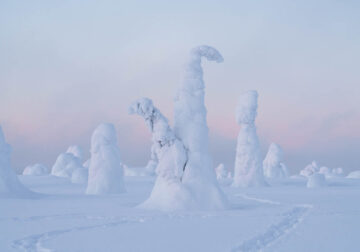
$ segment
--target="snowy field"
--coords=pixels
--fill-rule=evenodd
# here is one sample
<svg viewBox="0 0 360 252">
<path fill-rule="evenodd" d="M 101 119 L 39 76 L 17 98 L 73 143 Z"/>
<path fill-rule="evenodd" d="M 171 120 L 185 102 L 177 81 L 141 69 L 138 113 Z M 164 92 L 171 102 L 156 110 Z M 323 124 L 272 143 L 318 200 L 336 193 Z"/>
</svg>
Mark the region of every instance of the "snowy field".
<svg viewBox="0 0 360 252">
<path fill-rule="evenodd" d="M 329 187 L 306 189 L 306 178 L 291 178 L 272 183 L 270 187 L 254 188 L 235 188 L 228 186 L 222 186 L 231 204 L 230 210 L 208 211 L 189 211 L 165 212 L 145 210 L 135 207 L 148 198 L 154 184 L 154 177 L 147 176 L 137 177 L 125 177 L 126 193 L 115 195 L 84 195 L 87 186 L 72 184 L 69 179 L 46 175 L 48 176 L 20 176 L 21 182 L 30 189 L 39 193 L 29 198 L 0 197 L 0 251 L 358 251 L 358 239 L 360 223 L 360 179 L 333 178 L 328 180 Z"/>
</svg>

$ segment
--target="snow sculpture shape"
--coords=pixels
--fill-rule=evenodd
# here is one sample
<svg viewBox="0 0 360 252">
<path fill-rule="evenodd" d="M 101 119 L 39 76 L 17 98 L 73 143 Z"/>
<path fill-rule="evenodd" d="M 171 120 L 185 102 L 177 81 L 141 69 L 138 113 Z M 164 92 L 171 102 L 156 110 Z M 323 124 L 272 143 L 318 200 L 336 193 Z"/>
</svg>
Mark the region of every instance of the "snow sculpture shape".
<svg viewBox="0 0 360 252">
<path fill-rule="evenodd" d="M 150 196 L 142 205 L 142 207 L 167 211 L 193 208 L 193 200 L 191 194 L 181 182 L 184 168 L 187 160 L 186 151 L 183 145 L 175 136 L 168 123 L 168 121 L 154 105 L 150 99 L 146 98 L 141 98 L 132 104 L 129 109 L 129 114 L 137 114 L 143 117 L 148 127 L 152 133 L 152 159 L 157 161 L 156 173 L 158 175 L 153 189 Z"/>
<path fill-rule="evenodd" d="M 83 158 L 83 152 L 80 146 L 76 145 L 72 145 L 74 146 L 69 146 L 66 152 L 67 153 L 71 153 L 76 157 L 82 162 Z"/>
<path fill-rule="evenodd" d="M 308 177 L 315 173 L 318 173 L 320 169 L 319 168 L 316 162 L 317 161 L 313 161 L 311 164 L 307 165 L 304 169 L 300 171 L 300 175 L 306 177 Z"/>
<path fill-rule="evenodd" d="M 13 169 L 11 167 L 10 157 L 11 155 L 11 147 L 6 141 L 1 126 L 0 127 L 0 194 L 15 195 L 19 195 L 30 192 L 19 180 Z"/>
<path fill-rule="evenodd" d="M 257 103 L 258 95 L 257 91 L 248 91 L 240 96 L 236 113 L 236 118 L 237 122 L 241 127 L 238 137 L 234 173 L 234 179 L 233 186 L 237 187 L 262 186 L 266 185 L 264 178 L 263 169 L 261 161 L 261 152 L 258 137 L 256 133 L 255 120 L 257 113 Z"/>
<path fill-rule="evenodd" d="M 318 173 L 314 173 L 308 177 L 307 188 L 315 188 L 327 186 L 325 176 L 322 174 Z"/>
<path fill-rule="evenodd" d="M 45 165 L 41 164 L 33 164 L 35 165 L 30 165 L 25 168 L 23 172 L 23 175 L 27 175 L 40 176 L 47 175 L 51 172 L 50 171 Z"/>
<path fill-rule="evenodd" d="M 223 209 L 227 207 L 227 199 L 219 187 L 209 152 L 208 141 L 208 130 L 206 118 L 206 110 L 204 102 L 205 90 L 205 86 L 203 78 L 203 70 L 201 65 L 201 61 L 203 57 L 210 61 L 222 62 L 223 58 L 217 50 L 209 46 L 204 45 L 191 49 L 190 58 L 185 68 L 184 78 L 182 84 L 175 98 L 174 123 L 174 132 L 178 139 L 181 140 L 185 147 L 188 159 L 186 165 L 182 181 L 190 188 L 200 208 L 207 209 Z"/>
<path fill-rule="evenodd" d="M 113 194 L 125 192 L 125 189 L 123 179 L 123 169 L 121 165 L 120 152 L 117 143 L 117 138 L 115 128 L 111 123 L 102 123 L 93 132 L 91 140 L 91 159 L 89 169 L 88 184 L 86 192 L 88 194 Z"/>
<path fill-rule="evenodd" d="M 71 178 L 73 171 L 79 168 L 84 168 L 81 164 L 80 160 L 71 153 L 61 153 L 56 160 L 55 163 L 52 168 L 51 173 L 52 175 L 61 177 L 70 178 Z"/>
<path fill-rule="evenodd" d="M 269 148 L 268 152 L 265 159 L 264 158 L 263 165 L 264 173 L 265 177 L 275 179 L 280 179 L 285 178 L 289 175 L 288 174 L 286 166 L 282 163 L 283 159 L 283 152 L 280 146 L 274 143 L 272 143 Z"/>
</svg>

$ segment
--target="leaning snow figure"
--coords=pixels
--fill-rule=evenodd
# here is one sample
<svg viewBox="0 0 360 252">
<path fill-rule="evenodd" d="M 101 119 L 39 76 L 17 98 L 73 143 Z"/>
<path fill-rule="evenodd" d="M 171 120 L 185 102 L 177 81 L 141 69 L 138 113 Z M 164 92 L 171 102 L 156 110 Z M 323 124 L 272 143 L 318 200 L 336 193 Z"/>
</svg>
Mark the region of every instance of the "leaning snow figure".
<svg viewBox="0 0 360 252">
<path fill-rule="evenodd" d="M 287 177 L 288 176 L 288 172 L 286 166 L 282 163 L 283 159 L 283 152 L 280 146 L 274 143 L 272 143 L 269 148 L 268 152 L 263 162 L 263 166 L 264 172 L 265 177 L 272 179 L 282 179 Z"/>
<path fill-rule="evenodd" d="M 222 62 L 223 58 L 217 50 L 204 44 L 191 50 L 189 61 L 185 67 L 184 78 L 181 86 L 175 98 L 174 123 L 174 131 L 177 138 L 184 144 L 187 154 L 187 160 L 182 180 L 183 184 L 189 187 L 199 207 L 203 209 L 223 209 L 227 207 L 227 199 L 217 183 L 215 172 L 209 152 L 208 141 L 208 130 L 206 118 L 206 110 L 204 102 L 205 86 L 203 79 L 203 72 L 201 64 L 201 60 L 203 57 L 210 61 Z"/>
<path fill-rule="evenodd" d="M 22 185 L 14 171 L 11 167 L 10 157 L 11 153 L 11 149 L 10 144 L 6 143 L 4 135 L 0 125 L 0 195 L 20 195 L 31 192 Z"/>
<path fill-rule="evenodd" d="M 261 155 L 258 137 L 256 133 L 255 120 L 257 113 L 257 103 L 258 95 L 257 91 L 249 91 L 240 96 L 240 97 L 236 113 L 236 118 L 237 122 L 241 127 L 238 137 L 234 173 L 234 179 L 233 186 L 237 187 L 262 186 L 266 185 L 264 178 L 263 169 L 261 159 Z"/>
<path fill-rule="evenodd" d="M 186 151 L 182 143 L 175 136 L 168 123 L 168 121 L 154 105 L 150 99 L 146 98 L 142 98 L 133 103 L 129 109 L 129 114 L 137 114 L 143 117 L 148 127 L 152 133 L 152 159 L 157 164 L 156 168 L 157 178 L 153 189 L 150 196 L 141 206 L 142 207 L 150 209 L 156 209 L 165 211 L 184 210 L 194 208 L 194 200 L 188 189 L 181 183 L 183 172 L 187 160 Z"/>
<path fill-rule="evenodd" d="M 117 138 L 115 129 L 113 125 L 108 123 L 101 123 L 95 130 L 92 135 L 91 142 L 91 159 L 89 168 L 88 183 L 86 194 L 112 194 L 121 193 L 125 191 L 123 179 L 123 169 L 121 165 L 120 154 L 117 142 Z"/>
</svg>

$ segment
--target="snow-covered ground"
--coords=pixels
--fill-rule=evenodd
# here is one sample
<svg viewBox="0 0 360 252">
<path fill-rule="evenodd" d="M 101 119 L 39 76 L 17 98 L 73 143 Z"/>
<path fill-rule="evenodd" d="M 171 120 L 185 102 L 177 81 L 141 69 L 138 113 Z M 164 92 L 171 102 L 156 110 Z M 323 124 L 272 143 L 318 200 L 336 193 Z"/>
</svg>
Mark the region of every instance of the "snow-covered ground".
<svg viewBox="0 0 360 252">
<path fill-rule="evenodd" d="M 115 195 L 84 195 L 86 185 L 72 184 L 69 179 L 52 176 L 20 176 L 21 182 L 38 193 L 31 198 L 0 198 L 0 251 L 168 251 L 326 251 L 359 251 L 358 231 L 360 226 L 360 179 L 329 178 L 327 187 L 306 189 L 306 178 L 292 178 L 284 180 L 277 180 L 268 187 L 254 188 L 244 188 L 222 187 L 232 206 L 230 210 L 214 211 L 178 212 L 168 213 L 137 208 L 135 207 L 148 198 L 154 183 L 154 177 L 125 177 L 126 193 Z"/>
</svg>

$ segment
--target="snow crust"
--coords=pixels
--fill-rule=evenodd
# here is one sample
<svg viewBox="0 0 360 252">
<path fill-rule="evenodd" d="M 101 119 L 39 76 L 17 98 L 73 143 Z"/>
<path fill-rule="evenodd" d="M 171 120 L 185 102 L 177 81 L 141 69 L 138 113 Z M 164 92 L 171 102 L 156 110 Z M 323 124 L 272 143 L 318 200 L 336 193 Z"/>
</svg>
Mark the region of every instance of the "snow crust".
<svg viewBox="0 0 360 252">
<path fill-rule="evenodd" d="M 109 123 L 102 123 L 93 132 L 91 140 L 91 159 L 89 168 L 88 183 L 86 191 L 86 194 L 113 194 L 125 192 L 125 188 L 123 180 L 123 170 L 120 158 L 120 152 L 117 143 L 117 138 L 114 125 Z"/>
<path fill-rule="evenodd" d="M 202 57 L 210 61 L 223 62 L 223 57 L 215 48 L 204 45 L 195 48 L 191 50 L 189 60 L 185 67 L 183 82 L 176 95 L 174 102 L 174 131 L 177 138 L 181 141 L 185 148 L 187 156 L 187 160 L 182 179 L 182 183 L 189 188 L 199 208 L 208 209 L 223 209 L 227 207 L 227 199 L 218 185 L 211 157 L 209 153 L 208 134 L 208 128 L 206 120 L 206 110 L 204 101 L 205 91 L 205 84 L 203 78 L 203 70 L 201 65 Z"/>
<path fill-rule="evenodd" d="M 12 169 L 10 160 L 11 156 L 11 146 L 6 142 L 4 134 L 0 125 L 0 194 L 11 195 L 11 196 L 16 195 L 20 195 L 22 196 L 30 192 L 26 187 L 22 185 L 13 169 Z"/>
<path fill-rule="evenodd" d="M 23 172 L 23 175 L 27 175 L 38 176 L 48 175 L 50 173 L 50 169 L 44 165 L 42 164 L 33 164 L 35 165 L 30 165 L 25 168 Z"/>
<path fill-rule="evenodd" d="M 288 177 L 288 172 L 287 168 L 283 162 L 283 151 L 279 145 L 275 143 L 272 143 L 269 148 L 268 152 L 263 162 L 263 166 L 264 172 L 265 177 L 273 179 L 282 179 Z"/>
<path fill-rule="evenodd" d="M 234 174 L 234 179 L 233 186 L 238 187 L 266 186 L 267 185 L 264 179 L 264 174 L 261 159 L 261 151 L 255 125 L 255 120 L 257 113 L 257 103 L 258 95 L 257 91 L 252 90 L 245 93 L 240 96 L 236 112 L 236 118 L 237 122 L 241 127 L 237 140 L 237 144 Z"/>
</svg>

